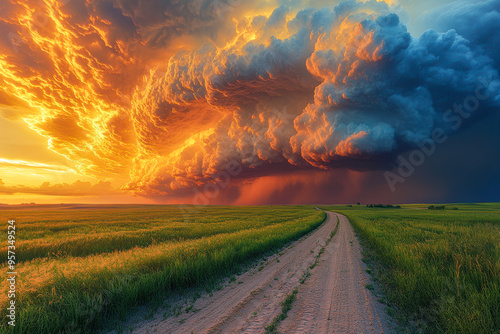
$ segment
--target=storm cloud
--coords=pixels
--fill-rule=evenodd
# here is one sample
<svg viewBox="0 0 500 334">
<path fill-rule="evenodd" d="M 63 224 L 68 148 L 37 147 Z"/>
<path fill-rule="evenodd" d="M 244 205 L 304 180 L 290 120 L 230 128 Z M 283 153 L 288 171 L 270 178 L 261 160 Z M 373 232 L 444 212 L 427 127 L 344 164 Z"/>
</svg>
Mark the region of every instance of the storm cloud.
<svg viewBox="0 0 500 334">
<path fill-rule="evenodd" d="M 350 1 L 333 8 L 305 9 L 286 19 L 279 19 L 290 10 L 279 7 L 267 18 L 254 18 L 246 28 L 253 38 L 222 49 L 210 43 L 192 52 L 181 54 L 169 60 L 167 72 L 150 76 L 147 89 L 138 94 L 134 106 L 135 119 L 143 154 L 137 159 L 128 188 L 140 194 L 170 195 L 211 181 L 215 174 L 231 161 L 237 161 L 245 172 L 261 168 L 265 173 L 269 165 L 286 163 L 301 168 L 317 168 L 327 170 L 338 168 L 360 169 L 369 161 L 391 162 L 398 153 L 418 146 L 431 139 L 433 128 L 442 127 L 450 134 L 454 131 L 443 119 L 443 115 L 450 106 L 450 101 L 458 101 L 477 89 L 480 80 L 487 81 L 487 90 L 498 86 L 498 75 L 493 54 L 479 41 L 471 41 L 451 29 L 441 33 L 430 29 L 417 38 L 410 35 L 397 16 L 383 3 L 370 2 L 363 4 Z M 188 118 L 200 131 L 194 135 L 180 130 L 177 121 Z M 287 38 L 279 38 L 266 32 L 270 27 Z M 488 106 L 498 106 L 498 96 L 493 96 Z"/>
<path fill-rule="evenodd" d="M 428 11 L 416 21 L 422 34 L 413 36 L 400 17 L 405 11 L 393 1 L 251 1 L 229 0 L 153 1 L 132 0 L 41 1 L 6 1 L 0 7 L 6 17 L 0 21 L 0 47 L 0 105 L 9 106 L 9 119 L 23 118 L 30 128 L 47 138 L 49 148 L 73 162 L 77 171 L 83 175 L 117 181 L 125 190 L 141 196 L 159 199 L 188 198 L 196 188 L 217 182 L 217 177 L 233 165 L 238 167 L 227 193 L 220 195 L 219 201 L 242 203 L 262 202 L 243 192 L 262 187 L 265 179 L 276 185 L 277 196 L 287 198 L 305 187 L 300 180 L 310 174 L 316 184 L 326 183 L 337 189 L 348 189 L 341 179 L 349 179 L 350 184 L 373 184 L 385 183 L 383 176 L 373 182 L 369 176 L 394 167 L 398 156 L 432 140 L 434 129 L 440 128 L 451 137 L 477 124 L 500 106 L 500 58 L 499 43 L 500 1 L 489 0 L 474 2 L 459 1 Z M 459 127 L 449 121 L 456 112 L 452 107 L 477 91 L 478 85 L 490 94 Z M 19 115 L 12 115 L 12 102 L 17 100 Z M 275 181 L 282 174 L 286 184 Z"/>
</svg>

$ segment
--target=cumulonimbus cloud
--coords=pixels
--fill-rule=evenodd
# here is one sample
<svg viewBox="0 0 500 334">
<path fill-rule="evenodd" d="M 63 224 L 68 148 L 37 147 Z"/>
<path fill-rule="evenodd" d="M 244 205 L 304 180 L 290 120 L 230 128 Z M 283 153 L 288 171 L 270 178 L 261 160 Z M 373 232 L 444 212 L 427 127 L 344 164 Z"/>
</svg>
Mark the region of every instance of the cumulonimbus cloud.
<svg viewBox="0 0 500 334">
<path fill-rule="evenodd" d="M 417 38 L 411 36 L 396 14 L 390 13 L 386 4 L 373 2 L 364 3 L 346 2 L 332 9 L 305 9 L 290 17 L 278 18 L 290 12 L 279 7 L 268 19 L 254 18 L 247 28 L 253 39 L 227 48 L 220 48 L 209 44 L 193 52 L 171 57 L 165 74 L 151 76 L 146 89 L 137 94 L 134 109 L 142 155 L 136 159 L 129 188 L 140 194 L 168 195 L 211 181 L 212 176 L 231 161 L 238 161 L 245 171 L 283 163 L 296 166 L 332 169 L 338 166 L 356 168 L 362 161 L 379 157 L 390 157 L 395 152 L 422 144 L 431 138 L 432 130 L 438 126 L 447 127 L 443 122 L 443 112 L 455 101 L 475 91 L 480 78 L 488 78 L 497 83 L 498 75 L 493 59 L 483 49 L 452 30 L 440 33 L 430 29 Z M 199 131 L 194 135 L 181 129 L 175 119 L 191 119 Z M 265 32 L 268 25 L 288 38 L 278 38 Z"/>
<path fill-rule="evenodd" d="M 6 32 L 0 44 L 5 51 L 0 56 L 0 105 L 6 91 L 17 100 L 25 101 L 31 110 L 22 115 L 31 128 L 49 139 L 49 147 L 72 161 L 81 173 L 108 178 L 130 179 L 124 189 L 143 196 L 182 195 L 196 187 L 213 181 L 217 174 L 235 163 L 242 169 L 237 178 L 245 179 L 287 168 L 330 170 L 335 168 L 372 169 L 390 162 L 398 152 L 417 146 L 430 138 L 434 128 L 441 127 L 452 133 L 442 116 L 453 103 L 474 92 L 481 78 L 486 78 L 490 87 L 498 87 L 499 52 L 495 35 L 487 32 L 498 25 L 499 5 L 497 0 L 489 0 L 471 4 L 462 1 L 428 13 L 430 30 L 417 37 L 410 34 L 389 5 L 373 0 L 365 2 L 351 1 L 340 2 L 334 7 L 308 8 L 298 0 L 293 7 L 279 5 L 279 1 L 256 5 L 238 0 L 142 1 L 45 1 L 31 4 L 31 0 L 22 0 L 4 5 L 8 18 L 0 21 L 0 31 Z M 483 108 L 499 106 L 498 92 L 482 104 Z"/>
</svg>

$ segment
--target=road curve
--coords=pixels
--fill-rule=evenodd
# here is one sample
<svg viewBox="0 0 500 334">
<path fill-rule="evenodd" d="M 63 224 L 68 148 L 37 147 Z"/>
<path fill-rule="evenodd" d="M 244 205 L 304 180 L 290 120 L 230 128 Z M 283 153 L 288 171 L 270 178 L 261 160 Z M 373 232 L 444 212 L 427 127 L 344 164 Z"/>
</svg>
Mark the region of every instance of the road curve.
<svg viewBox="0 0 500 334">
<path fill-rule="evenodd" d="M 202 296 L 192 306 L 191 311 L 183 312 L 179 315 L 162 320 L 156 317 L 141 324 L 132 331 L 136 333 L 154 332 L 165 333 L 265 333 L 265 328 L 281 311 L 281 302 L 298 286 L 298 293 L 287 318 L 279 326 L 280 333 L 389 333 L 393 331 L 390 326 L 383 305 L 376 301 L 375 296 L 364 286 L 370 282 L 364 263 L 361 260 L 360 246 L 349 222 L 345 216 L 327 211 L 327 219 L 319 228 L 294 243 L 283 251 L 268 258 L 263 266 L 254 268 L 237 277 L 236 281 L 209 295 Z M 339 217 L 337 234 L 330 240 L 330 236 L 337 224 L 337 217 Z M 303 284 L 299 283 L 309 269 L 310 275 Z M 317 265 L 310 268 L 318 260 Z"/>
</svg>

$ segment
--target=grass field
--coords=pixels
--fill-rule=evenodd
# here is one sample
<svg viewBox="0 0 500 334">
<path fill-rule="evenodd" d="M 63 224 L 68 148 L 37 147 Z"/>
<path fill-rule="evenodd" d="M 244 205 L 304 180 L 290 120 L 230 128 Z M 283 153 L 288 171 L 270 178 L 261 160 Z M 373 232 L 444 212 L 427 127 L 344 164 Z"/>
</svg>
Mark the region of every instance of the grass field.
<svg viewBox="0 0 500 334">
<path fill-rule="evenodd" d="M 486 203 L 484 204 L 469 204 L 447 205 L 445 210 L 427 210 L 427 205 L 403 205 L 402 209 L 368 208 L 364 206 L 331 206 L 323 208 L 341 213 L 347 216 L 363 240 L 367 257 L 374 265 L 376 279 L 380 280 L 383 292 L 390 306 L 389 311 L 407 327 L 409 332 L 442 333 L 500 333 L 500 203 Z"/>
<path fill-rule="evenodd" d="M 3 218 L 16 220 L 16 270 L 19 274 L 16 283 L 16 333 L 56 333 L 60 332 L 91 333 L 109 325 L 110 319 L 123 320 L 137 306 L 146 302 L 161 302 L 169 292 L 202 285 L 208 286 L 222 276 L 237 272 L 243 264 L 304 235 L 322 223 L 326 214 L 310 207 L 292 206 L 242 207 L 209 207 L 190 211 L 187 215 L 176 206 L 129 206 L 84 208 L 76 206 L 62 209 L 50 207 L 35 209 L 1 210 Z M 0 298 L 2 320 L 6 319 L 7 285 L 3 283 Z M 9 332 L 7 321 L 1 321 L 0 332 Z M 3 258 L 2 277 L 6 277 L 7 264 Z M 7 253 L 7 238 L 1 251 Z"/>
<path fill-rule="evenodd" d="M 193 287 L 213 286 L 219 278 L 238 272 L 243 264 L 300 237 L 321 224 L 325 217 L 324 213 L 305 206 L 229 207 L 208 207 L 185 212 L 176 206 L 56 207 L 48 206 L 36 209 L 1 210 L 3 218 L 16 220 L 16 270 L 19 274 L 16 284 L 16 333 L 92 333 L 125 319 L 138 305 L 161 303 L 169 293 Z M 500 203 L 447 205 L 446 210 L 427 210 L 427 205 L 403 205 L 402 209 L 333 206 L 323 208 L 345 214 L 362 238 L 367 258 L 388 302 L 388 310 L 410 332 L 441 333 L 500 333 Z M 6 319 L 7 285 L 2 283 L 0 294 L 1 317 Z M 1 259 L 2 275 L 6 278 L 7 266 L 6 256 Z M 6 321 L 1 321 L 0 333 L 9 332 Z M 0 249 L 6 254 L 7 238 Z"/>
</svg>

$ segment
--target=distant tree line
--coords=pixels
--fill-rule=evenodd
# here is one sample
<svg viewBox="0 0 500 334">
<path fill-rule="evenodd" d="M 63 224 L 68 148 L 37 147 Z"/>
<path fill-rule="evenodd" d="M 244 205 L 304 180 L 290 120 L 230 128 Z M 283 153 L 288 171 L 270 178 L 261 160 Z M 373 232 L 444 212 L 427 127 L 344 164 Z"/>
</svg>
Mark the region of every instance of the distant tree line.
<svg viewBox="0 0 500 334">
<path fill-rule="evenodd" d="M 430 210 L 443 210 L 445 209 L 445 205 L 431 205 L 427 208 Z"/>
<path fill-rule="evenodd" d="M 401 208 L 401 206 L 399 205 L 395 205 L 389 204 L 385 205 L 381 204 L 367 204 L 366 206 L 369 208 Z"/>
<path fill-rule="evenodd" d="M 430 210 L 443 210 L 447 207 L 444 205 L 431 205 L 427 208 Z M 451 210 L 458 210 L 458 207 L 452 207 Z"/>
</svg>

